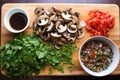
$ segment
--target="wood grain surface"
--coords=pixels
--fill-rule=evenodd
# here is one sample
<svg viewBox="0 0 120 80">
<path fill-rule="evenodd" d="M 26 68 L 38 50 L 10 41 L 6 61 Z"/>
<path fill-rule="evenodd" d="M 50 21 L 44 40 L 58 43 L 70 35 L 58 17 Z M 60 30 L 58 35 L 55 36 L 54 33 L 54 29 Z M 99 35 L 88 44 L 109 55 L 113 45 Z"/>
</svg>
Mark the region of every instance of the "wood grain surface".
<svg viewBox="0 0 120 80">
<path fill-rule="evenodd" d="M 88 12 L 91 10 L 98 9 L 102 9 L 107 11 L 111 14 L 115 16 L 115 27 L 109 31 L 110 36 L 108 37 L 111 39 L 116 43 L 119 49 L 120 52 L 120 34 L 119 17 L 119 7 L 117 5 L 113 4 L 63 4 L 65 3 L 61 4 L 55 4 L 57 3 L 51 4 L 53 3 L 48 4 L 44 3 L 45 4 L 35 3 L 10 3 L 12 4 L 8 3 L 10 4 L 5 4 L 2 6 L 1 23 L 1 45 L 3 45 L 9 40 L 11 40 L 14 34 L 12 33 L 7 30 L 6 29 L 4 25 L 4 17 L 6 13 L 9 9 L 17 7 L 22 8 L 28 12 L 30 18 L 30 22 L 29 26 L 25 32 L 23 33 L 28 34 L 32 33 L 32 25 L 33 21 L 37 18 L 36 17 L 34 14 L 34 9 L 39 6 L 43 7 L 47 9 L 53 6 L 55 6 L 62 10 L 68 7 L 71 7 L 73 12 L 77 11 L 80 12 L 81 16 L 80 20 L 86 20 L 88 17 Z M 75 62 L 75 66 L 72 72 L 68 72 L 70 71 L 66 69 L 65 68 L 64 73 L 61 73 L 56 70 L 54 70 L 52 75 L 58 76 L 61 75 L 59 76 L 64 76 L 69 75 L 67 76 L 74 75 L 87 75 L 87 74 L 82 68 L 79 63 L 78 56 L 78 52 L 77 50 L 74 54 L 73 52 L 73 58 Z M 82 39 L 78 39 L 80 40 L 75 44 L 78 46 L 78 49 L 84 41 L 89 37 L 90 37 L 90 35 L 84 28 L 85 35 Z M 115 75 L 120 74 L 120 62 L 118 66 L 115 70 L 111 75 Z M 49 75 L 48 72 L 48 67 L 45 69 L 46 70 L 42 72 L 38 75 L 42 75 L 44 76 Z"/>
</svg>

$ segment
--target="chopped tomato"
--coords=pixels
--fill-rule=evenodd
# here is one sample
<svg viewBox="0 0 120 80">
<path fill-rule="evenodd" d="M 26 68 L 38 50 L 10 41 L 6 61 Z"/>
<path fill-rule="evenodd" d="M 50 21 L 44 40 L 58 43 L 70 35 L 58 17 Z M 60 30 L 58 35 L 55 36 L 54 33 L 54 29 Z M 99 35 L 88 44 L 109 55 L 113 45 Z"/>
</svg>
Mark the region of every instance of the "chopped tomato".
<svg viewBox="0 0 120 80">
<path fill-rule="evenodd" d="M 89 55 L 90 58 L 95 58 L 96 56 L 95 52 L 93 51 L 91 51 Z"/>
<path fill-rule="evenodd" d="M 115 17 L 110 14 L 107 12 L 103 10 L 93 10 L 91 11 L 87 14 L 91 17 L 87 19 L 86 22 L 87 23 L 86 30 L 92 33 L 90 34 L 93 36 L 99 36 L 97 35 L 101 36 L 99 35 L 104 36 L 108 36 L 108 31 L 114 27 L 114 25 Z"/>
</svg>

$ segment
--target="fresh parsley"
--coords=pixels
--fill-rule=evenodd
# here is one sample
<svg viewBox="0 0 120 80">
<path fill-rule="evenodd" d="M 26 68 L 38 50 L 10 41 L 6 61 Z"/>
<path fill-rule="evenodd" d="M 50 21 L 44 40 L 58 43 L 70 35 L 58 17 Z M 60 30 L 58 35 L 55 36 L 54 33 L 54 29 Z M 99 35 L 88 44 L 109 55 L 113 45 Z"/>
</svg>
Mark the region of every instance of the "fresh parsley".
<svg viewBox="0 0 120 80">
<path fill-rule="evenodd" d="M 72 61 L 73 53 L 76 49 L 76 46 L 73 44 L 67 44 L 63 46 L 62 46 L 61 50 L 58 50 L 53 47 L 50 43 L 46 44 L 38 37 L 35 35 L 34 34 L 28 35 L 18 34 L 20 35 L 15 36 L 14 39 L 8 42 L 3 46 L 0 47 L 1 53 L 1 60 L 2 70 L 4 70 L 7 76 L 30 76 L 34 73 L 36 74 L 40 73 L 40 71 L 45 69 L 46 66 L 50 66 L 49 73 L 50 74 L 54 73 L 53 72 L 53 69 L 56 69 L 62 73 L 64 72 L 64 66 L 61 65 L 71 65 L 70 67 L 68 66 L 68 68 L 71 72 L 74 64 L 74 63 L 73 59 Z"/>
</svg>

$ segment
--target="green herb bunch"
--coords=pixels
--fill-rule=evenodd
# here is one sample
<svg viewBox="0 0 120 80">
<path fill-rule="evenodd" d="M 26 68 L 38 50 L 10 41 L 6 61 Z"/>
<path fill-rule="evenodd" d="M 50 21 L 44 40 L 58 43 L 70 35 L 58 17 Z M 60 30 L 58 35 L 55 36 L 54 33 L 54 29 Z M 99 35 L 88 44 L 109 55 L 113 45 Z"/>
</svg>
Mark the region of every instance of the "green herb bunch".
<svg viewBox="0 0 120 80">
<path fill-rule="evenodd" d="M 20 34 L 16 36 L 15 35 L 14 39 L 8 42 L 3 46 L 0 48 L 1 50 L 1 66 L 2 70 L 4 70 L 6 75 L 9 76 L 31 76 L 33 73 L 36 74 L 40 73 L 40 71 L 44 70 L 46 66 L 50 66 L 49 70 L 49 74 L 52 74 L 54 68 L 55 69 L 56 69 L 62 73 L 64 72 L 64 68 L 66 64 L 70 66 L 67 66 L 70 71 L 72 71 L 73 65 L 74 65 L 74 61 L 72 60 L 73 54 L 73 53 L 76 49 L 76 46 L 73 44 L 67 44 L 63 46 L 62 46 L 61 50 L 58 50 L 53 47 L 50 43 L 45 44 L 40 38 L 33 34 L 29 35 L 26 35 Z"/>
</svg>

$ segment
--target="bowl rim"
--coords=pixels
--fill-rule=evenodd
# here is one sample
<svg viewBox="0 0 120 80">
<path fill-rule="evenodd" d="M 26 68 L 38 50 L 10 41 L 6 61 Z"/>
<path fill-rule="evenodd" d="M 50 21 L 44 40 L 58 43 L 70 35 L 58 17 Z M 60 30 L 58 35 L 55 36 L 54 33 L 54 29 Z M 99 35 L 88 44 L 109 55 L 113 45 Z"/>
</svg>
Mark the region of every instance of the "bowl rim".
<svg viewBox="0 0 120 80">
<path fill-rule="evenodd" d="M 117 67 L 118 65 L 120 60 L 120 54 L 119 54 L 119 50 L 117 46 L 113 40 L 111 40 L 110 38 L 104 36 L 92 36 L 92 37 L 87 38 L 81 45 L 79 48 L 79 51 L 78 51 L 78 59 L 79 59 L 79 62 L 83 70 L 89 74 L 93 76 L 96 76 L 96 77 L 102 77 L 102 76 L 106 76 L 112 73 Z M 116 55 L 118 55 L 118 58 L 116 63 L 116 65 L 114 65 L 114 68 L 112 69 L 107 73 L 106 74 L 100 74 L 101 72 L 98 73 L 97 72 L 94 72 L 92 70 L 89 69 L 83 64 L 83 62 L 81 61 L 80 57 L 82 57 L 80 56 L 81 53 L 80 53 L 83 46 L 90 41 L 92 40 L 98 40 L 99 38 L 101 41 L 106 42 L 104 40 L 101 40 L 101 39 L 106 39 L 106 40 L 109 40 L 111 42 L 111 44 L 113 44 L 115 47 L 117 51 Z M 106 71 L 105 69 L 104 71 Z M 100 38 L 102 38 L 100 39 Z M 113 62 L 112 62 L 113 63 Z M 110 66 L 111 66 L 111 65 Z"/>
<path fill-rule="evenodd" d="M 4 18 L 4 25 L 7 30 L 13 33 L 18 33 L 22 32 L 28 28 L 29 26 L 30 20 L 29 19 L 29 15 L 27 11 L 25 9 L 17 7 L 15 7 L 10 9 L 5 13 Z M 17 13 L 16 10 L 21 10 L 18 12 L 23 11 L 21 13 L 25 14 L 27 18 L 27 22 L 26 26 L 22 29 L 20 30 L 16 30 L 10 29 L 7 27 L 11 25 L 7 25 L 8 22 L 6 20 L 7 16 L 9 16 L 8 14 L 12 13 L 10 16 L 14 15 L 13 14 Z M 15 13 L 13 12 L 14 10 L 15 12 Z"/>
</svg>

